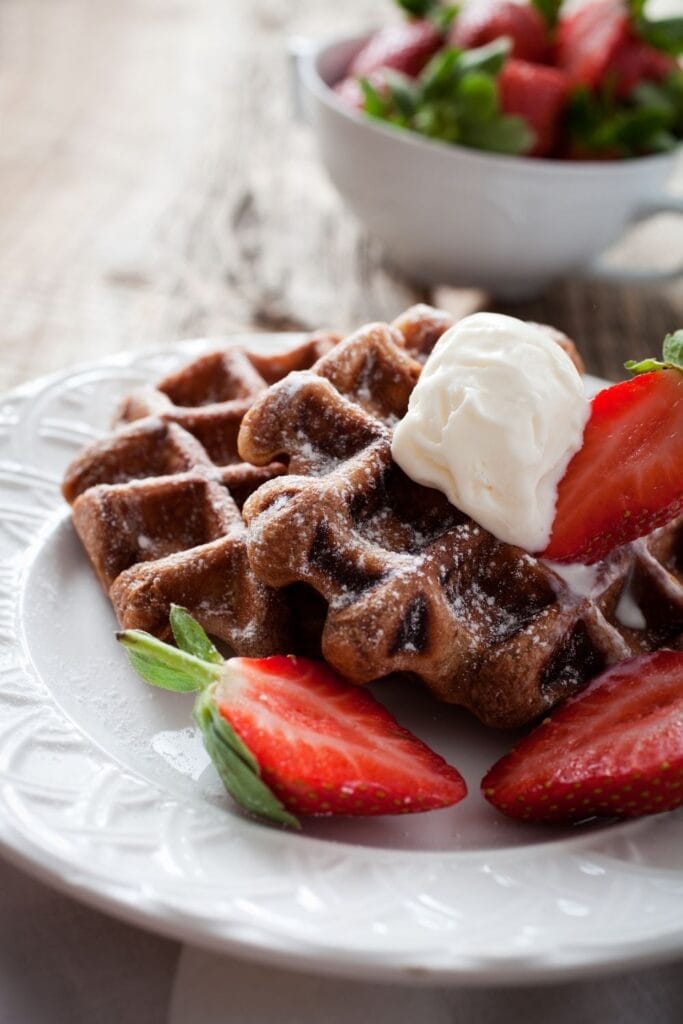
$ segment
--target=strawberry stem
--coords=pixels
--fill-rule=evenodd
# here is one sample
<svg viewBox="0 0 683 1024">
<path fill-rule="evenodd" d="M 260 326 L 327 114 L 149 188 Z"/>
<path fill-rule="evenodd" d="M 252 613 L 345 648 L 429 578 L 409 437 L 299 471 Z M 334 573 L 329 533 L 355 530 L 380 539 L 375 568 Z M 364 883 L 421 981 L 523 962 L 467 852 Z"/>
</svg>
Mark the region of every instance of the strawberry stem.
<svg viewBox="0 0 683 1024">
<path fill-rule="evenodd" d="M 135 630 L 127 630 L 116 634 L 118 640 L 125 647 L 133 668 L 144 680 L 152 685 L 175 692 L 191 692 L 204 689 L 219 678 L 221 673 L 220 666 L 210 662 L 172 646 L 143 631 Z"/>
</svg>

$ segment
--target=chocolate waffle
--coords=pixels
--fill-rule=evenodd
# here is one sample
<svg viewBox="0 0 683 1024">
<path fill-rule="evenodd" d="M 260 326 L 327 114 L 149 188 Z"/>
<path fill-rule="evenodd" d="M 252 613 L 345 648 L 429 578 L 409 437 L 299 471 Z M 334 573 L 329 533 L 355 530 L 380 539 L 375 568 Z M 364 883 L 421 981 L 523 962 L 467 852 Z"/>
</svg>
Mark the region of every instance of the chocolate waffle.
<svg viewBox="0 0 683 1024">
<path fill-rule="evenodd" d="M 579 597 L 549 566 L 516 547 L 502 543 L 450 504 L 441 493 L 411 481 L 391 459 L 391 424 L 404 413 L 421 365 L 407 350 L 400 319 L 395 325 L 371 324 L 340 344 L 308 371 L 291 374 L 258 399 L 243 421 L 238 442 L 242 457 L 260 467 L 278 458 L 288 461 L 288 474 L 263 485 L 245 502 L 249 560 L 259 579 L 277 589 L 297 582 L 313 588 L 328 602 L 321 647 L 327 661 L 353 681 L 364 684 L 396 672 L 417 675 L 440 699 L 466 706 L 485 722 L 496 727 L 521 726 L 576 691 L 603 668 L 637 651 L 679 641 L 683 624 L 679 525 L 621 551 L 596 568 L 590 596 Z M 645 628 L 627 629 L 617 619 L 626 586 L 645 600 Z"/>
<path fill-rule="evenodd" d="M 125 399 L 119 414 L 120 429 L 109 437 L 88 447 L 67 469 L 62 491 L 73 507 L 73 522 L 105 591 L 109 594 L 122 627 L 145 629 L 163 637 L 169 632 L 168 617 L 171 602 L 186 606 L 208 631 L 226 641 L 240 655 L 263 655 L 288 648 L 290 611 L 286 597 L 260 582 L 251 571 L 246 554 L 241 504 L 257 486 L 285 470 L 278 462 L 258 469 L 240 462 L 235 441 L 241 419 L 257 395 L 273 381 L 295 368 L 309 365 L 338 340 L 333 335 L 316 335 L 295 349 L 273 356 L 250 354 L 235 345 L 201 357 L 160 382 L 156 388 L 142 389 Z"/>
<path fill-rule="evenodd" d="M 117 419 L 119 425 L 154 415 L 167 422 L 177 423 L 200 441 L 209 457 L 217 465 L 225 466 L 240 462 L 237 450 L 237 437 L 241 420 L 255 399 L 269 385 L 293 371 L 309 367 L 337 343 L 340 336 L 327 332 L 318 332 L 296 347 L 277 354 L 259 354 L 234 345 L 203 355 L 163 379 L 154 387 L 138 389 L 123 400 Z"/>
</svg>

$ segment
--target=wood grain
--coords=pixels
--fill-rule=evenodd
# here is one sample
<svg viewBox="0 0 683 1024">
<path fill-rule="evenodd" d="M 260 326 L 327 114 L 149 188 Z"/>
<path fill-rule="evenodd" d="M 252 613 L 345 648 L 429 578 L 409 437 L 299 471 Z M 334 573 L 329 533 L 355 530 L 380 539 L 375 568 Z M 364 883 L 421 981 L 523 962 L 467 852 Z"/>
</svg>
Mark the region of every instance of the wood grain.
<svg viewBox="0 0 683 1024">
<path fill-rule="evenodd" d="M 346 211 L 321 172 L 309 131 L 292 120 L 285 43 L 288 33 L 328 34 L 355 31 L 389 15 L 392 4 L 361 0 L 147 0 L 0 0 L 0 389 L 76 361 L 124 349 L 143 349 L 190 336 L 225 333 L 235 329 L 351 327 L 369 319 L 390 317 L 422 295 L 384 266 L 381 248 Z M 683 284 L 639 290 L 574 281 L 560 282 L 542 298 L 512 310 L 530 318 L 555 323 L 577 339 L 593 371 L 617 375 L 624 358 L 654 350 L 665 331 L 683 324 Z M 683 258 L 681 220 L 665 219 L 633 248 L 638 259 Z"/>
</svg>

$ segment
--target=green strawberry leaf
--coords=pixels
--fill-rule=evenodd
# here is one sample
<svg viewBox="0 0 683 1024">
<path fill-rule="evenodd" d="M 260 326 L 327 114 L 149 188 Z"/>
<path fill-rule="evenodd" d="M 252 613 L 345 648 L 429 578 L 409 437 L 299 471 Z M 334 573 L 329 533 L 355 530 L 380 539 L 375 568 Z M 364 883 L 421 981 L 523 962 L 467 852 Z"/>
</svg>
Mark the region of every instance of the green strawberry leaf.
<svg viewBox="0 0 683 1024">
<path fill-rule="evenodd" d="M 564 0 L 531 0 L 532 6 L 534 6 L 542 16 L 548 28 L 554 28 L 559 19 L 559 14 Z"/>
<path fill-rule="evenodd" d="M 398 119 L 407 126 L 414 115 L 418 104 L 418 94 L 414 82 L 407 76 L 397 71 L 387 69 L 384 74 L 387 87 L 389 100 L 393 106 L 393 120 Z"/>
<path fill-rule="evenodd" d="M 366 79 L 360 82 L 364 97 L 364 109 L 370 115 L 439 140 L 491 151 L 513 154 L 528 152 L 533 146 L 533 132 L 522 118 L 502 114 L 496 78 L 509 54 L 511 41 L 504 38 L 467 52 L 449 46 L 438 52 L 428 64 L 416 82 L 396 72 L 386 72 L 386 87 L 380 91 Z"/>
<path fill-rule="evenodd" d="M 194 718 L 201 731 L 205 747 L 227 791 L 239 805 L 250 813 L 277 823 L 299 828 L 300 824 L 296 817 L 289 813 L 281 802 L 261 778 L 257 761 L 230 724 L 221 714 L 215 702 L 213 690 L 207 690 L 197 700 L 194 712 Z"/>
<path fill-rule="evenodd" d="M 675 57 L 683 55 L 683 18 L 675 17 L 666 19 L 652 20 L 643 17 L 636 19 L 636 30 L 639 37 L 655 48 Z"/>
<path fill-rule="evenodd" d="M 505 36 L 479 47 L 461 52 L 459 64 L 460 76 L 474 72 L 498 75 L 511 51 L 511 40 Z"/>
<path fill-rule="evenodd" d="M 666 336 L 663 343 L 663 355 L 662 360 L 651 358 L 640 361 L 630 360 L 624 364 L 626 369 L 635 374 L 645 373 L 663 369 L 670 369 L 674 368 L 683 371 L 683 329 L 680 329 Z"/>
<path fill-rule="evenodd" d="M 396 0 L 397 4 L 402 8 L 405 13 L 414 18 L 423 18 L 432 12 L 436 7 L 440 6 L 440 0 Z"/>
<path fill-rule="evenodd" d="M 359 82 L 364 98 L 364 109 L 367 114 L 378 119 L 386 119 L 389 115 L 389 105 L 385 98 L 367 78 L 360 78 Z"/>
<path fill-rule="evenodd" d="M 419 78 L 420 100 L 426 102 L 442 98 L 450 92 L 457 77 L 457 70 L 461 55 L 461 51 L 453 47 L 449 47 L 438 52 L 428 63 Z"/>
<path fill-rule="evenodd" d="M 649 358 L 641 361 L 629 360 L 624 363 L 625 368 L 634 374 L 640 374 L 654 371 L 665 368 L 666 364 L 660 360 L 653 358 Z"/>
<path fill-rule="evenodd" d="M 218 678 L 220 670 L 217 666 L 167 644 L 148 633 L 138 630 L 127 630 L 116 634 L 118 640 L 126 649 L 131 664 L 137 673 L 149 684 L 176 692 L 191 692 L 203 689 Z"/>
<path fill-rule="evenodd" d="M 670 150 L 676 147 L 676 136 L 683 128 L 683 75 L 681 79 L 679 95 L 679 73 L 675 72 L 662 83 L 641 83 L 626 101 L 616 101 L 608 88 L 596 95 L 584 87 L 575 90 L 567 111 L 565 125 L 572 150 L 583 156 L 625 157 Z"/>
<path fill-rule="evenodd" d="M 189 654 L 208 662 L 219 664 L 225 661 L 200 624 L 185 609 L 172 603 L 170 613 L 170 623 L 174 638 L 179 648 Z"/>
<path fill-rule="evenodd" d="M 439 31 L 445 38 L 459 12 L 459 6 L 455 5 L 446 5 L 444 6 L 439 6 L 429 14 L 430 19 Z"/>
<path fill-rule="evenodd" d="M 488 122 L 470 126 L 463 140 L 472 147 L 484 150 L 512 155 L 520 155 L 528 152 L 533 147 L 535 139 L 534 132 L 523 118 L 513 115 L 503 115 Z"/>
<path fill-rule="evenodd" d="M 647 0 L 629 0 L 627 4 L 632 25 L 637 35 L 646 42 L 658 49 L 673 56 L 680 56 L 683 52 L 683 18 L 675 17 L 660 19 L 649 19 L 646 15 Z"/>
<path fill-rule="evenodd" d="M 221 714 L 216 702 L 216 686 L 212 687 L 202 692 L 195 703 L 193 714 L 195 721 L 203 732 L 210 727 L 219 734 L 222 742 L 226 743 L 240 759 L 258 775 L 260 775 L 260 767 L 257 760 L 250 750 L 237 734 L 232 726 Z"/>
<path fill-rule="evenodd" d="M 663 345 L 663 356 L 665 363 L 669 366 L 679 369 L 683 369 L 683 329 L 679 329 L 673 333 L 666 336 Z"/>
<path fill-rule="evenodd" d="M 455 92 L 455 97 L 459 110 L 460 118 L 463 123 L 470 125 L 474 125 L 491 120 L 499 114 L 498 95 L 495 79 L 484 73 L 474 72 L 465 76 L 458 82 Z"/>
</svg>

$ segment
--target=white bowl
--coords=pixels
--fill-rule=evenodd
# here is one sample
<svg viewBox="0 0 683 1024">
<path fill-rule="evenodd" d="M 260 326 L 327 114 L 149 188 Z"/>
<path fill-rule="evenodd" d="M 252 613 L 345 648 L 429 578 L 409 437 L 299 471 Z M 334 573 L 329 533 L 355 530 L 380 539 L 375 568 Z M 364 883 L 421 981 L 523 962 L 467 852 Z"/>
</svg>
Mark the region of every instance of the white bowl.
<svg viewBox="0 0 683 1024">
<path fill-rule="evenodd" d="M 332 180 L 354 213 L 381 239 L 392 262 L 415 281 L 424 284 L 440 283 L 482 287 L 504 297 L 522 297 L 539 291 L 554 278 L 581 268 L 614 277 L 614 271 L 592 266 L 597 256 L 616 240 L 628 224 L 665 208 L 683 212 L 683 201 L 663 193 L 676 161 L 675 153 L 611 162 L 574 162 L 494 155 L 437 141 L 375 121 L 345 105 L 330 88 L 341 78 L 363 39 L 355 38 L 300 49 L 296 53 L 304 106 L 318 139 L 322 159 Z M 626 275 L 641 280 L 663 277 L 646 269 Z"/>
</svg>

